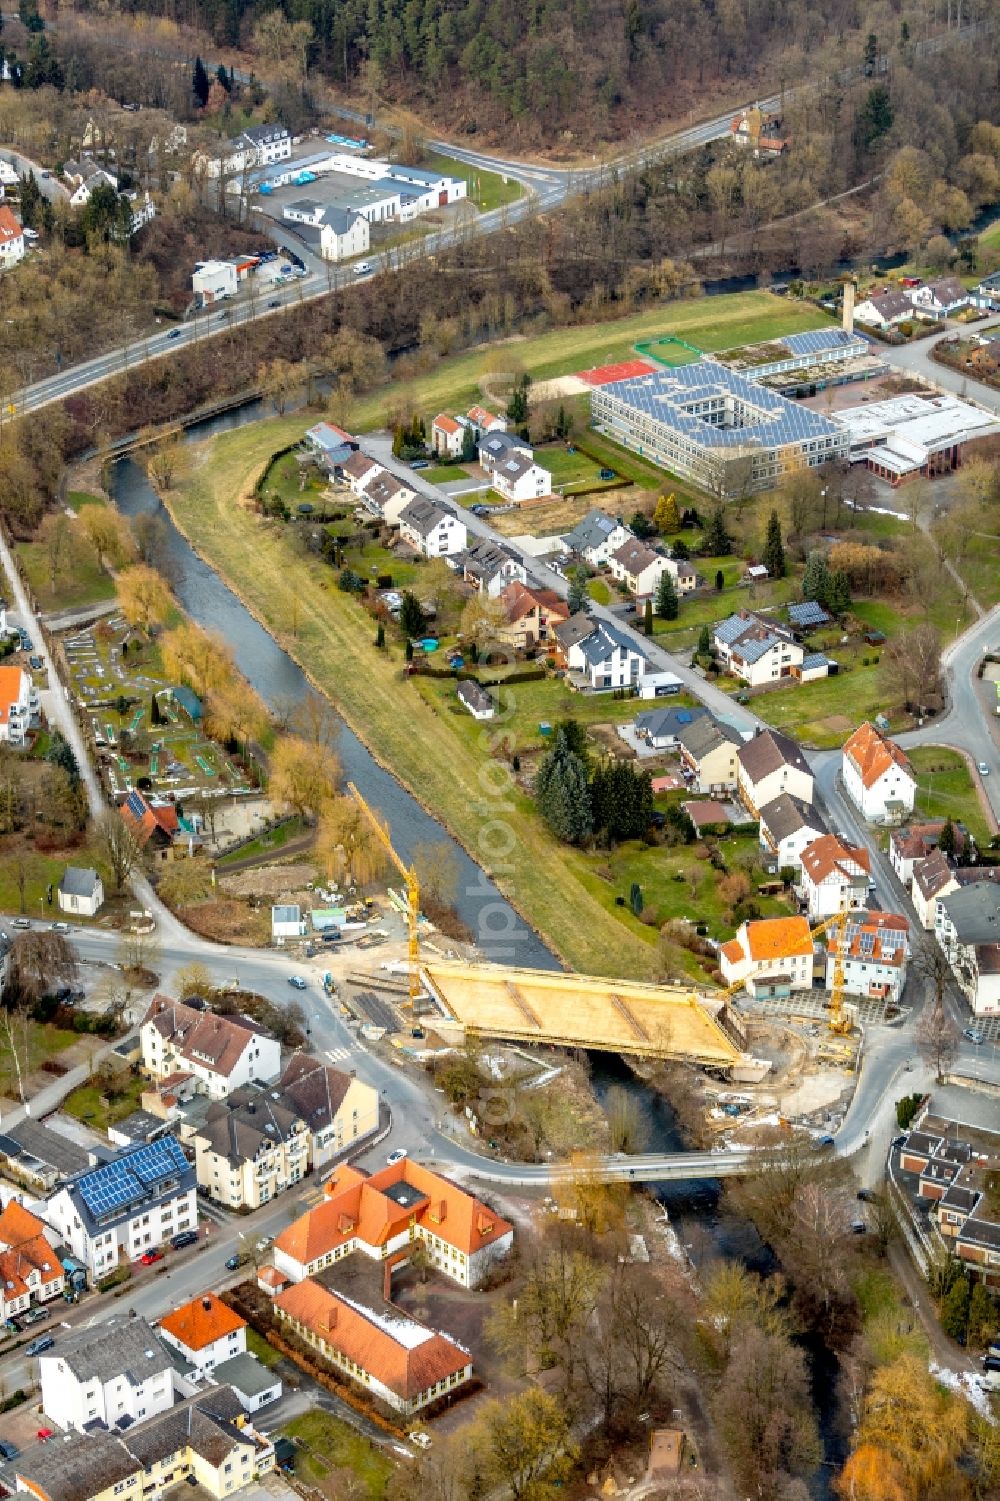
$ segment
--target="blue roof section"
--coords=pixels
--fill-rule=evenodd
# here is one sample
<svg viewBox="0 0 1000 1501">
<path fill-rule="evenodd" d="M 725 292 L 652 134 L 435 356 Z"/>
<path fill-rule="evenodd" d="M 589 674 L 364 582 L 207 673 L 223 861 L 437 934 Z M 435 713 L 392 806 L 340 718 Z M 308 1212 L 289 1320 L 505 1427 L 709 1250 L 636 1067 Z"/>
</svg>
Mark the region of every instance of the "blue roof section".
<svg viewBox="0 0 1000 1501">
<path fill-rule="evenodd" d="M 596 623 L 595 630 L 579 643 L 580 649 L 588 662 L 594 665 L 606 660 L 618 647 L 645 660 L 644 654 L 639 646 L 627 635 L 609 622 L 601 620 Z"/>
<path fill-rule="evenodd" d="M 809 670 L 818 668 L 825 665 L 827 666 L 832 665 L 832 660 L 823 653 L 813 653 L 805 656 L 802 663 L 802 670 Z"/>
<path fill-rule="evenodd" d="M 718 623 L 712 630 L 715 638 L 730 646 L 748 627 L 751 623 L 736 612 L 726 619 Z"/>
<path fill-rule="evenodd" d="M 186 713 L 193 722 L 199 721 L 202 716 L 202 704 L 200 698 L 188 687 L 182 684 L 172 688 L 172 696 L 174 700 Z"/>
<path fill-rule="evenodd" d="M 801 626 L 822 625 L 828 623 L 831 617 L 816 601 L 809 600 L 801 603 L 789 605 L 788 610 L 789 619 L 796 625 Z"/>
<path fill-rule="evenodd" d="M 601 392 L 653 420 L 665 423 L 702 447 L 715 449 L 759 447 L 766 448 L 842 436 L 842 429 L 823 415 L 795 403 L 739 373 L 715 362 L 699 362 L 605 385 Z M 711 400 L 740 402 L 744 407 L 743 426 L 717 427 L 707 417 L 689 410 L 693 405 Z"/>
<path fill-rule="evenodd" d="M 867 348 L 864 340 L 858 335 L 842 329 L 826 329 L 782 336 L 778 341 L 794 355 L 804 355 L 820 353 L 829 350 L 857 345 Z"/>
<path fill-rule="evenodd" d="M 107 1164 L 80 1174 L 70 1183 L 94 1221 L 100 1221 L 115 1217 L 130 1207 L 158 1194 L 167 1183 L 175 1182 L 185 1174 L 193 1171 L 175 1137 L 169 1134 L 152 1143 L 127 1150 Z"/>
</svg>

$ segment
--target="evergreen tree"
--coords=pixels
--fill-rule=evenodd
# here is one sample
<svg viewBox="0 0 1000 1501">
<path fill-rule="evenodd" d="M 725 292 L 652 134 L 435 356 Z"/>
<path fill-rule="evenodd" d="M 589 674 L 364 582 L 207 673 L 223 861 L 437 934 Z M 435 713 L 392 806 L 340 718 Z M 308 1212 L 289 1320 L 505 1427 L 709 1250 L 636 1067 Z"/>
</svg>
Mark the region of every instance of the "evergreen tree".
<svg viewBox="0 0 1000 1501">
<path fill-rule="evenodd" d="M 71 786 L 75 787 L 79 782 L 80 777 L 79 768 L 76 756 L 68 742 L 59 731 L 55 729 L 52 733 L 48 749 L 45 754 L 45 760 L 49 763 L 61 767 L 66 773 L 70 782 Z"/>
<path fill-rule="evenodd" d="M 210 88 L 210 81 L 206 70 L 201 58 L 197 55 L 194 65 L 192 79 L 192 91 L 197 107 L 204 108 L 207 104 Z"/>
<path fill-rule="evenodd" d="M 708 659 L 712 654 L 712 635 L 708 624 L 703 624 L 700 631 L 697 648 L 697 656 Z"/>
<path fill-rule="evenodd" d="M 703 537 L 703 552 L 709 556 L 724 556 L 731 552 L 732 540 L 726 528 L 724 510 L 721 504 L 715 506 L 713 510 Z"/>
<path fill-rule="evenodd" d="M 669 570 L 664 569 L 658 582 L 655 607 L 657 615 L 662 619 L 673 620 L 678 617 L 679 609 L 678 597 L 673 578 Z"/>
<path fill-rule="evenodd" d="M 843 617 L 851 607 L 851 595 L 850 584 L 846 573 L 842 570 L 837 570 L 832 575 L 827 600 L 827 605 L 832 614 L 837 617 Z"/>
<path fill-rule="evenodd" d="M 674 559 L 686 561 L 690 559 L 690 548 L 682 539 L 678 539 L 672 544 L 671 553 Z"/>
<path fill-rule="evenodd" d="M 989 1344 L 996 1334 L 998 1326 L 997 1306 L 981 1279 L 976 1279 L 971 1294 L 968 1317 L 968 1342 L 980 1349 Z"/>
<path fill-rule="evenodd" d="M 477 448 L 474 428 L 470 426 L 463 427 L 460 461 L 466 463 L 474 462 L 476 458 Z"/>
<path fill-rule="evenodd" d="M 422 636 L 425 628 L 425 619 L 423 611 L 418 601 L 411 591 L 404 591 L 402 598 L 399 617 L 400 626 L 406 636 L 412 640 Z"/>
<path fill-rule="evenodd" d="M 638 918 L 643 911 L 644 903 L 642 889 L 638 882 L 632 882 L 630 887 L 629 900 L 630 907 L 634 915 Z"/>
<path fill-rule="evenodd" d="M 653 636 L 653 604 L 651 599 L 647 598 L 645 603 L 643 619 L 643 629 L 647 637 Z"/>
<path fill-rule="evenodd" d="M 567 843 L 578 843 L 591 832 L 591 802 L 586 769 L 580 757 L 568 748 L 564 733 L 557 731 L 554 745 L 541 762 L 535 782 L 535 793 L 538 810 L 556 836 Z"/>
<path fill-rule="evenodd" d="M 720 593 L 723 591 L 725 582 L 723 570 L 720 568 L 716 571 L 715 580 L 715 586 L 716 592 Z"/>
<path fill-rule="evenodd" d="M 563 404 L 560 404 L 554 426 L 554 433 L 557 438 L 564 441 L 571 435 L 573 425 L 572 421 Z"/>
<path fill-rule="evenodd" d="M 663 535 L 673 535 L 681 529 L 681 519 L 675 495 L 661 495 L 658 500 L 654 512 L 654 524 L 659 532 Z"/>
<path fill-rule="evenodd" d="M 941 1307 L 940 1318 L 942 1329 L 961 1344 L 965 1343 L 968 1331 L 970 1308 L 970 1289 L 968 1279 L 963 1275 L 957 1277 L 945 1297 Z"/>
<path fill-rule="evenodd" d="M 377 626 L 375 645 L 377 649 L 383 649 L 385 645 L 385 630 L 384 623 L 380 621 Z"/>
<path fill-rule="evenodd" d="M 586 587 L 586 575 L 583 570 L 576 568 L 570 575 L 567 602 L 571 615 L 579 613 L 585 609 L 588 597 Z"/>
<path fill-rule="evenodd" d="M 803 599 L 812 600 L 825 606 L 829 598 L 831 586 L 831 578 L 826 558 L 822 552 L 814 551 L 809 554 L 803 576 L 802 587 Z"/>
<path fill-rule="evenodd" d="M 949 859 L 955 855 L 957 846 L 956 832 L 950 816 L 946 821 L 939 835 L 937 847 Z"/>
<path fill-rule="evenodd" d="M 589 757 L 586 729 L 579 721 L 572 717 L 567 717 L 557 722 L 556 729 L 556 734 L 562 734 L 567 748 L 581 759 L 586 765 Z"/>
<path fill-rule="evenodd" d="M 772 579 L 784 577 L 786 569 L 785 556 L 780 522 L 776 510 L 772 510 L 769 516 L 762 557 L 762 561 Z"/>
<path fill-rule="evenodd" d="M 151 694 L 151 708 L 150 713 L 151 725 L 159 725 L 162 721 L 161 711 L 156 693 Z"/>
<path fill-rule="evenodd" d="M 220 63 L 217 70 L 216 77 L 218 81 L 227 93 L 232 93 L 232 76 L 228 74 L 224 64 Z"/>
<path fill-rule="evenodd" d="M 518 431 L 526 427 L 529 416 L 528 394 L 531 383 L 531 378 L 527 373 L 523 373 L 516 381 L 506 409 L 506 416 Z"/>
<path fill-rule="evenodd" d="M 646 539 L 654 534 L 654 526 L 646 514 L 640 510 L 635 510 L 628 524 L 629 528 L 637 538 Z"/>
<path fill-rule="evenodd" d="M 404 653 L 406 662 L 411 663 L 413 659 L 413 641 L 408 637 L 405 642 Z"/>
</svg>

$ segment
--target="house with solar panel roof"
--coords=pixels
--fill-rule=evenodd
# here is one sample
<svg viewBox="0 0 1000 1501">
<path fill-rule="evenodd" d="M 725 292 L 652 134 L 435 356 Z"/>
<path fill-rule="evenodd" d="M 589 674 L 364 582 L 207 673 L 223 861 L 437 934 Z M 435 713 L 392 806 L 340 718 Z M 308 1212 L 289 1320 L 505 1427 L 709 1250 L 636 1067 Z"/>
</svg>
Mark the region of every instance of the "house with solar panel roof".
<svg viewBox="0 0 1000 1501">
<path fill-rule="evenodd" d="M 143 1143 L 120 1151 L 99 1164 L 71 1175 L 48 1199 L 44 1216 L 95 1282 L 108 1274 L 122 1261 L 131 1262 L 181 1232 L 198 1229 L 196 1171 L 171 1133 L 149 1143 Z"/>
</svg>

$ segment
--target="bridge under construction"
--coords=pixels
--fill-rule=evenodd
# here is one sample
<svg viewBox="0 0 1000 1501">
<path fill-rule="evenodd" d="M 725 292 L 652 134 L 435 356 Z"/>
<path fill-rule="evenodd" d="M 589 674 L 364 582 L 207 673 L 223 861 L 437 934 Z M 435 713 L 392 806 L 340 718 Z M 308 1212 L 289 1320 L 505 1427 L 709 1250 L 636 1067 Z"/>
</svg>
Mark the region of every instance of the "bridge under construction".
<svg viewBox="0 0 1000 1501">
<path fill-rule="evenodd" d="M 421 964 L 421 980 L 437 1011 L 430 1024 L 446 1040 L 461 1043 L 468 1034 L 528 1044 L 568 1047 L 655 1058 L 683 1060 L 717 1068 L 735 1078 L 749 1081 L 763 1077 L 770 1065 L 747 1054 L 743 1024 L 729 1007 L 727 993 L 693 993 L 689 986 L 645 984 L 610 978 L 483 964 L 442 961 Z"/>
</svg>

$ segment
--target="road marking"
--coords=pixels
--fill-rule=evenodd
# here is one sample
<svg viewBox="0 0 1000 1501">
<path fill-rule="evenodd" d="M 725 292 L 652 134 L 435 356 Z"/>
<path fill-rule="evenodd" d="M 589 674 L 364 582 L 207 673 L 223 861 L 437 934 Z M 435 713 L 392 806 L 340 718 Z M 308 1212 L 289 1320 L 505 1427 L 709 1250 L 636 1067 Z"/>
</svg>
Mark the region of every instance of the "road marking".
<svg viewBox="0 0 1000 1501">
<path fill-rule="evenodd" d="M 348 1048 L 338 1048 L 336 1049 L 328 1049 L 325 1054 L 331 1062 L 345 1061 L 350 1056 Z"/>
</svg>

